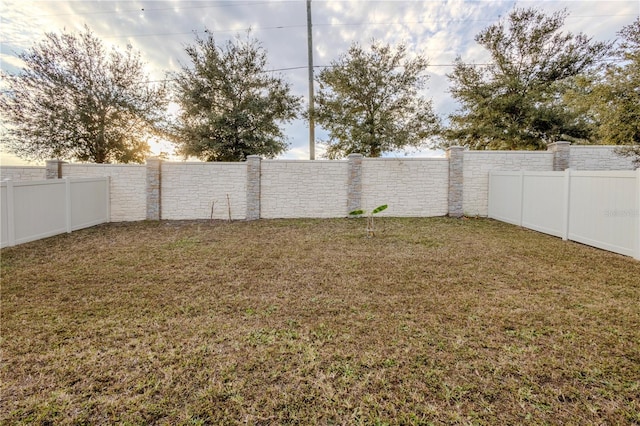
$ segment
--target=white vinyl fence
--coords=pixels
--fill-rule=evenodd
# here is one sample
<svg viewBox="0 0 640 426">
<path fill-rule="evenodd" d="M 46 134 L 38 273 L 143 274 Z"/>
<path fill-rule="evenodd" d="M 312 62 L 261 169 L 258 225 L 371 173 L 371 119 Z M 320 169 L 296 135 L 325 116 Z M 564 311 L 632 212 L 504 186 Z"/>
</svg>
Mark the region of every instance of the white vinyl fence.
<svg viewBox="0 0 640 426">
<path fill-rule="evenodd" d="M 110 202 L 109 177 L 101 178 L 68 178 L 57 180 L 13 182 L 9 180 L 0 183 L 0 248 L 23 243 L 108 222 L 110 217 Z"/>
<path fill-rule="evenodd" d="M 559 237 L 640 259 L 640 169 L 635 171 L 573 171 L 569 169 L 563 172 L 491 172 L 489 180 L 489 217 Z"/>
</svg>

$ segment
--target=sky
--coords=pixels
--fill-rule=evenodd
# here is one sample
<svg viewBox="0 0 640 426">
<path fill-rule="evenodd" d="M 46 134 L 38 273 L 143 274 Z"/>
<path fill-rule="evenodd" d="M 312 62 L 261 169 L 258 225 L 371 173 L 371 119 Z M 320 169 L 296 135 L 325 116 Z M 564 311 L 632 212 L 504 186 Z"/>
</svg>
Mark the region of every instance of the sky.
<svg viewBox="0 0 640 426">
<path fill-rule="evenodd" d="M 259 40 L 267 53 L 269 70 L 274 70 L 291 84 L 293 94 L 302 97 L 306 107 L 308 98 L 307 15 L 305 0 L 159 1 L 0 1 L 0 67 L 4 72 L 19 73 L 23 65 L 17 55 L 29 49 L 48 32 L 82 32 L 85 25 L 108 46 L 124 48 L 128 43 L 141 53 L 150 81 L 162 80 L 190 64 L 184 48 L 195 43 L 196 35 L 204 39 L 206 29 L 221 43 L 245 33 L 250 27 L 253 36 Z M 428 84 L 422 95 L 432 100 L 435 112 L 445 119 L 459 107 L 450 95 L 448 75 L 457 56 L 465 62 L 481 64 L 488 61 L 488 53 L 473 38 L 486 27 L 506 17 L 513 8 L 535 7 L 549 13 L 564 9 L 569 12 L 563 30 L 575 33 L 584 33 L 595 40 L 613 40 L 622 27 L 632 23 L 640 13 L 640 0 L 613 0 L 595 1 L 419 0 L 354 1 L 312 0 L 313 58 L 316 73 L 346 52 L 353 42 L 366 46 L 374 40 L 392 44 L 406 43 L 410 55 L 423 54 L 429 59 Z M 301 119 L 283 126 L 291 147 L 279 159 L 309 159 L 309 136 L 308 123 Z M 386 153 L 386 156 L 441 156 L 443 151 L 426 149 Z M 5 151 L 0 142 L 0 163 L 4 165 L 28 164 Z M 151 150 L 174 152 L 171 144 L 153 144 Z M 326 139 L 326 132 L 317 126 L 316 139 Z M 323 147 L 316 145 L 316 156 L 321 157 Z"/>
</svg>

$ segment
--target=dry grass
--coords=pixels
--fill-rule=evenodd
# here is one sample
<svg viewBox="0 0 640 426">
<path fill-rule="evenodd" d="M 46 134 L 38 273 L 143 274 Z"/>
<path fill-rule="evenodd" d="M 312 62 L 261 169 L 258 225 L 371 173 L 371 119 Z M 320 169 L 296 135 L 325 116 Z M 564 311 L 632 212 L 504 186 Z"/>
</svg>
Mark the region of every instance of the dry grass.
<svg viewBox="0 0 640 426">
<path fill-rule="evenodd" d="M 617 255 L 488 220 L 378 218 L 378 237 L 364 238 L 364 220 L 284 220 L 228 223 L 148 223 L 112 224 L 2 250 L 2 352 L 0 421 L 7 424 L 467 424 L 640 424 L 640 262 Z"/>
</svg>

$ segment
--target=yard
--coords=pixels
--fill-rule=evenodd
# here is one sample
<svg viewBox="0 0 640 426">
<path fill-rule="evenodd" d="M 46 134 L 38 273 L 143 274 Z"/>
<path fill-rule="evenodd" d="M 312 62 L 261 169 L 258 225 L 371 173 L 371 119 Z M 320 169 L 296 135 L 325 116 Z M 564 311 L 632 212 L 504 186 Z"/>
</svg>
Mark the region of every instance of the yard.
<svg viewBox="0 0 640 426">
<path fill-rule="evenodd" d="M 250 222 L 141 222 L 105 225 L 2 250 L 0 424 L 379 424 L 640 424 L 640 261 L 489 220 L 436 218 L 416 219 L 377 218 L 378 236 L 366 239 L 363 219 L 311 220 L 265 220 Z"/>
</svg>

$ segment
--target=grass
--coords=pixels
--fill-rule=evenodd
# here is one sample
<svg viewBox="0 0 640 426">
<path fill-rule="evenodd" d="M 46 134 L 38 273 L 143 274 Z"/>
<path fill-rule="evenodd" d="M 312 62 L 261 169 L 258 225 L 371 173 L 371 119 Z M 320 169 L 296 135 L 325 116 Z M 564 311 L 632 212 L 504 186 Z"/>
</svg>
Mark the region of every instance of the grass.
<svg viewBox="0 0 640 426">
<path fill-rule="evenodd" d="M 0 420 L 4 424 L 325 424 L 581 424 L 640 424 L 640 261 L 489 220 L 436 218 L 410 219 L 376 218 L 377 238 L 365 238 L 364 220 L 267 220 L 251 222 L 149 222 L 110 224 L 2 250 Z"/>
</svg>

